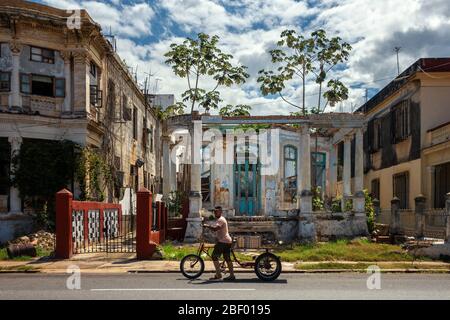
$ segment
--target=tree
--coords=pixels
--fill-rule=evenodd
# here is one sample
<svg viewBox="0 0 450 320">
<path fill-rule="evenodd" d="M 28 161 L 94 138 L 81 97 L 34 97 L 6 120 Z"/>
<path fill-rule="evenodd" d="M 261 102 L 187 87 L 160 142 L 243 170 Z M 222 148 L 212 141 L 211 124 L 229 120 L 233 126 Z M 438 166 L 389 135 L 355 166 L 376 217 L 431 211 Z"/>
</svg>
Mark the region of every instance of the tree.
<svg viewBox="0 0 450 320">
<path fill-rule="evenodd" d="M 219 110 L 219 114 L 222 116 L 232 117 L 235 116 L 250 116 L 250 114 L 251 106 L 242 104 L 239 104 L 235 106 L 229 104 Z"/>
<path fill-rule="evenodd" d="M 322 94 L 322 87 L 331 69 L 340 63 L 347 61 L 351 46 L 338 37 L 327 38 L 325 30 L 320 29 L 312 32 L 310 37 L 306 38 L 302 35 L 298 35 L 295 30 L 286 30 L 281 33 L 281 39 L 277 44 L 278 48 L 270 51 L 272 63 L 278 66 L 277 71 L 268 70 L 259 70 L 260 75 L 257 80 L 261 84 L 260 88 L 263 95 L 274 94 L 278 94 L 284 101 L 301 110 L 301 114 L 306 115 L 308 111 L 305 99 L 305 89 L 307 81 L 312 80 L 319 85 L 319 94 L 317 108 L 310 108 L 313 113 L 322 112 L 322 107 L 321 98 L 327 99 L 324 110 L 329 101 L 333 106 L 337 102 L 348 99 L 348 90 L 342 82 L 336 79 L 329 80 L 327 84 L 328 90 Z M 282 92 L 288 81 L 296 79 L 294 78 L 300 78 L 302 85 L 302 102 L 301 106 L 288 100 L 283 96 Z"/>
<path fill-rule="evenodd" d="M 244 83 L 249 76 L 245 71 L 247 67 L 239 65 L 234 66 L 231 61 L 234 56 L 222 52 L 218 47 L 219 36 L 210 36 L 203 33 L 199 33 L 196 39 L 187 38 L 182 44 L 171 43 L 169 51 L 165 55 L 167 64 L 171 66 L 174 73 L 181 78 L 186 78 L 188 88 L 182 95 L 183 103 L 191 103 L 191 114 L 196 106 L 201 107 L 208 111 L 211 109 L 218 109 L 221 101 L 220 94 L 217 90 L 219 86 L 224 86 L 229 87 L 234 84 L 239 84 Z M 211 77 L 214 81 L 214 85 L 212 89 L 208 90 L 201 86 L 201 81 L 203 77 L 209 82 L 211 82 Z"/>
</svg>

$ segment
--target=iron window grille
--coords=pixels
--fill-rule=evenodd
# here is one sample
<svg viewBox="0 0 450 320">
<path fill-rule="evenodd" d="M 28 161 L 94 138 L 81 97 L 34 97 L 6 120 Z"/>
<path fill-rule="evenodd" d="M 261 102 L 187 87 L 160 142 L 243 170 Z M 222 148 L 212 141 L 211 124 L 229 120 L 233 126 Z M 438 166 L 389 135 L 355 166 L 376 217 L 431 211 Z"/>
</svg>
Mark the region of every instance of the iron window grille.
<svg viewBox="0 0 450 320">
<path fill-rule="evenodd" d="M 408 209 L 409 207 L 409 173 L 407 172 L 403 172 L 401 173 L 395 174 L 393 177 L 393 196 L 396 197 L 400 200 L 400 209 Z"/>
</svg>

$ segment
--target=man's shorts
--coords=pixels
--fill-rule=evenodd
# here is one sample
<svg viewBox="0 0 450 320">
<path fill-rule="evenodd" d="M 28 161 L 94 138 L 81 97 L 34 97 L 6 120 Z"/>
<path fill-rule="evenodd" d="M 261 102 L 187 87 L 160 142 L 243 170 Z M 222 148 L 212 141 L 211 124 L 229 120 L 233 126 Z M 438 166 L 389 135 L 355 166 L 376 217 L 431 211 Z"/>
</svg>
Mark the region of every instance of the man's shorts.
<svg viewBox="0 0 450 320">
<path fill-rule="evenodd" d="M 231 243 L 227 243 L 217 242 L 214 248 L 212 255 L 212 259 L 217 261 L 222 254 L 226 262 L 231 260 L 230 256 L 230 252 L 232 244 Z"/>
</svg>

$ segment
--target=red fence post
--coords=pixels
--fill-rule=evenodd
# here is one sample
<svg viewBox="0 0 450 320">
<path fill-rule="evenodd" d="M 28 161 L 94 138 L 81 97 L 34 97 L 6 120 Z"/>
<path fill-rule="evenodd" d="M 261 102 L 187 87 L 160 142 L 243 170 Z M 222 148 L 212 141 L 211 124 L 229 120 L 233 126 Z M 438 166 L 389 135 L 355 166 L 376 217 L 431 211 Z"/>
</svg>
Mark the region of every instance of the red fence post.
<svg viewBox="0 0 450 320">
<path fill-rule="evenodd" d="M 150 259 L 156 249 L 156 244 L 150 240 L 151 233 L 152 219 L 152 194 L 148 189 L 144 188 L 140 188 L 137 194 L 137 205 L 136 209 L 137 213 L 136 228 L 136 251 L 138 260 Z"/>
<path fill-rule="evenodd" d="M 168 208 L 169 207 L 165 206 L 164 215 L 164 240 L 163 238 L 164 242 L 167 238 L 168 232 Z"/>
<path fill-rule="evenodd" d="M 56 240 L 55 257 L 61 259 L 67 259 L 71 258 L 72 254 L 73 247 L 72 238 L 72 202 L 73 196 L 71 192 L 65 189 L 63 189 L 56 193 Z"/>
</svg>

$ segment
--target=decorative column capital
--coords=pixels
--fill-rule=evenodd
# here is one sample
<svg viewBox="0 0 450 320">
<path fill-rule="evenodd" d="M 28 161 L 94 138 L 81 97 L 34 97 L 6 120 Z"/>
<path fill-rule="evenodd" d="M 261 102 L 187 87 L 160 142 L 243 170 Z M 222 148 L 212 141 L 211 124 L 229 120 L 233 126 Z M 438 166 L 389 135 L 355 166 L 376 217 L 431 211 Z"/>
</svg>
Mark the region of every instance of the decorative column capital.
<svg viewBox="0 0 450 320">
<path fill-rule="evenodd" d="M 310 134 L 309 129 L 310 129 L 310 125 L 308 124 L 301 124 L 300 128 L 299 126 L 299 131 L 301 135 Z"/>
<path fill-rule="evenodd" d="M 70 63 L 70 60 L 72 53 L 70 50 L 62 50 L 61 52 L 60 50 L 60 55 L 62 59 L 63 59 L 65 63 Z"/>
<path fill-rule="evenodd" d="M 347 134 L 345 134 L 343 138 L 344 142 L 351 142 L 351 141 L 353 138 L 353 134 L 349 133 Z"/>
<path fill-rule="evenodd" d="M 10 47 L 10 50 L 13 55 L 19 55 L 21 52 L 23 48 L 23 45 L 16 40 L 13 40 L 13 41 L 9 43 Z"/>
</svg>

